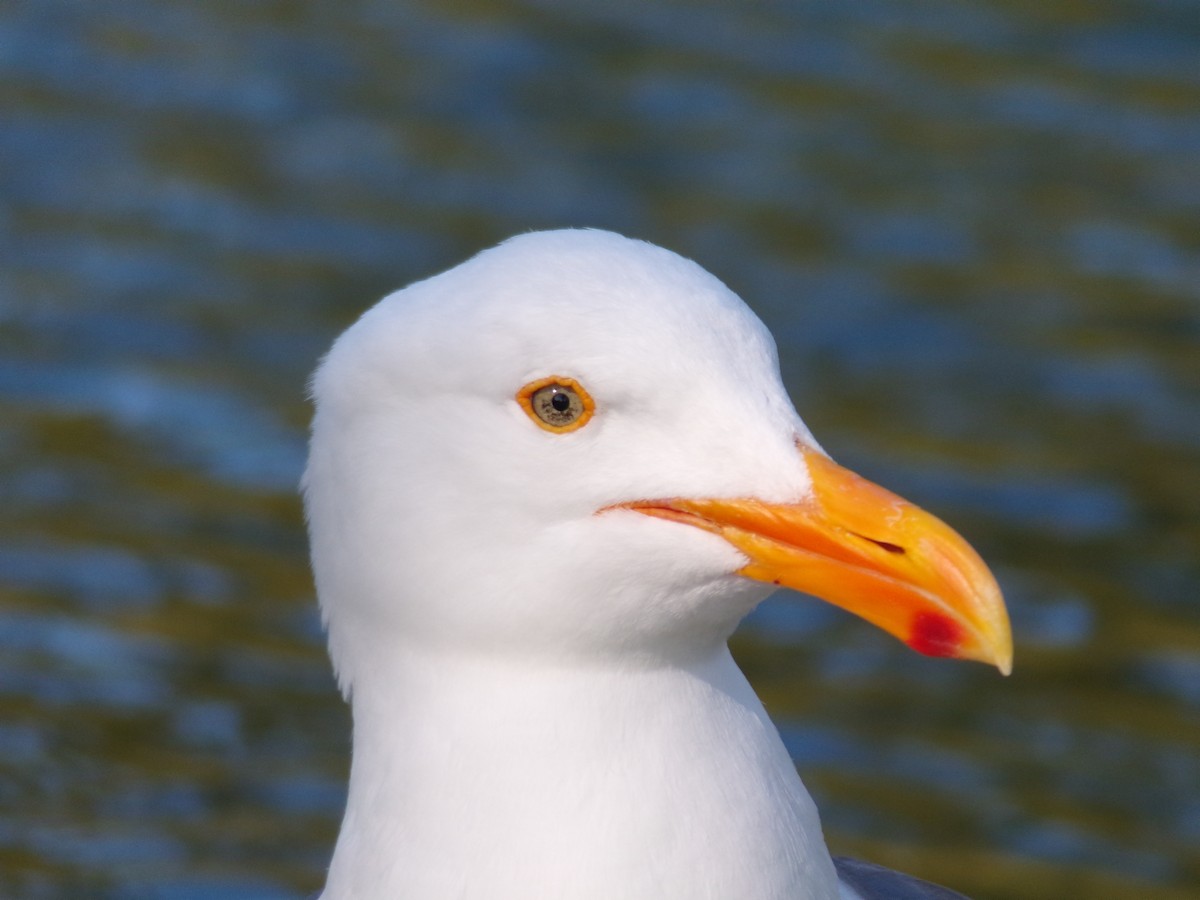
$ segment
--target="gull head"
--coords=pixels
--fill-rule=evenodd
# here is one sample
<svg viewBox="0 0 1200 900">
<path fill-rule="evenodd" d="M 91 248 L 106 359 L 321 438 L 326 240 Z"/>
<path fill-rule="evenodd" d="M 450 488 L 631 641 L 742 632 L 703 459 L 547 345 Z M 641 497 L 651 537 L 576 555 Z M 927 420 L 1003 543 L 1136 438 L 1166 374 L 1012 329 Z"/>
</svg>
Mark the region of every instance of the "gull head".
<svg viewBox="0 0 1200 900">
<path fill-rule="evenodd" d="M 304 488 L 316 583 L 336 669 L 346 692 L 379 655 L 442 652 L 531 660 L 560 656 L 602 664 L 653 665 L 707 652 L 725 640 L 747 611 L 782 584 L 850 609 L 926 653 L 983 660 L 1007 670 L 1012 655 L 1007 619 L 995 580 L 962 539 L 934 517 L 835 465 L 823 453 L 794 409 L 780 379 L 775 344 L 763 324 L 732 291 L 698 265 L 662 248 L 602 231 L 566 230 L 524 234 L 382 299 L 337 340 L 312 379 L 316 411 Z"/>
</svg>

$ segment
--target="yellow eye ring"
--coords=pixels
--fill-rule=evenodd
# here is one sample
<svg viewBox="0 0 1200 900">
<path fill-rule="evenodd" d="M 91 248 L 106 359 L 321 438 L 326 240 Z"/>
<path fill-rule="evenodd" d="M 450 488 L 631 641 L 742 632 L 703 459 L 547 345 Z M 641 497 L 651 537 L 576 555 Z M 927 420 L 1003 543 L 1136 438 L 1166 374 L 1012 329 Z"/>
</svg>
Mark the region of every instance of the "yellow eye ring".
<svg viewBox="0 0 1200 900">
<path fill-rule="evenodd" d="M 516 395 L 516 399 L 526 413 L 540 428 L 555 433 L 564 433 L 574 431 L 586 424 L 594 414 L 595 404 L 589 393 L 574 379 L 563 376 L 550 376 L 532 382 L 522 387 Z"/>
</svg>

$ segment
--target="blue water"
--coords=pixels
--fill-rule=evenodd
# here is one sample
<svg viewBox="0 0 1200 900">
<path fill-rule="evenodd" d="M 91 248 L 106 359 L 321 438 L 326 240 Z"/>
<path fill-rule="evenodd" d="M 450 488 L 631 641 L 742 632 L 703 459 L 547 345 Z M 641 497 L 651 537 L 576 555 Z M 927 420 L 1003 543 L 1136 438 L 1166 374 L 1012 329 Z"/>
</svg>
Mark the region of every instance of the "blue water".
<svg viewBox="0 0 1200 900">
<path fill-rule="evenodd" d="M 319 887 L 341 814 L 350 725 L 325 661 L 295 486 L 305 457 L 306 377 L 335 334 L 379 296 L 520 230 L 567 225 L 608 226 L 694 257 L 744 296 L 777 335 L 788 387 L 814 433 L 837 458 L 951 520 L 993 564 L 1008 596 L 1018 644 L 1014 676 L 919 658 L 867 626 L 811 601 L 772 600 L 751 617 L 734 644 L 820 805 L 831 846 L 941 880 L 977 898 L 1184 898 L 1200 884 L 1200 51 L 1200 8 L 1189 0 L 1073 5 L 1006 2 L 713 3 L 471 2 L 38 1 L 0 5 L 0 787 L 0 896 L 163 898 L 300 896 Z"/>
</svg>

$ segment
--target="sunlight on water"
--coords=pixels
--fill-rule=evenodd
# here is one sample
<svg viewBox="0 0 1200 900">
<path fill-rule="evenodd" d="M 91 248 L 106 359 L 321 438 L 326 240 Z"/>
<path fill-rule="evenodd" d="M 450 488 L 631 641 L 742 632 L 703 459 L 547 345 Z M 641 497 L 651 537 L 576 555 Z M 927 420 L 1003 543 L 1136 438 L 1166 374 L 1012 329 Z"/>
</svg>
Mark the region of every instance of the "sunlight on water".
<svg viewBox="0 0 1200 900">
<path fill-rule="evenodd" d="M 0 9 L 0 407 L 0 851 L 0 896 L 293 897 L 318 889 L 341 818 L 350 721 L 328 674 L 295 486 L 305 458 L 306 377 L 334 336 L 377 297 L 513 233 L 539 227 L 595 224 L 649 239 L 693 257 L 736 289 L 773 329 L 796 406 L 834 457 L 952 521 L 994 565 L 1010 602 L 1017 644 L 1014 676 L 925 659 L 813 600 L 778 598 L 759 608 L 734 643 L 822 810 L 830 845 L 990 898 L 1185 898 L 1200 884 L 1200 240 L 1200 12 L 1188 1 L 1047 5 L 1017 2 L 806 4 L 381 3 L 53 2 Z"/>
</svg>

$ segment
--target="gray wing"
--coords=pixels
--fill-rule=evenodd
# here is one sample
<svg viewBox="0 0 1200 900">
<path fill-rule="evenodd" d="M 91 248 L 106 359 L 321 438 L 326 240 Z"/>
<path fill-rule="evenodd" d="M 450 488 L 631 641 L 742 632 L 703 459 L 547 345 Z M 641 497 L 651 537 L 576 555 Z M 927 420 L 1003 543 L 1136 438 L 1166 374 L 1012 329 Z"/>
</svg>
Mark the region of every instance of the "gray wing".
<svg viewBox="0 0 1200 900">
<path fill-rule="evenodd" d="M 862 900 L 970 900 L 963 895 L 943 887 L 877 865 L 846 857 L 832 857 L 841 884 L 854 890 Z"/>
</svg>

